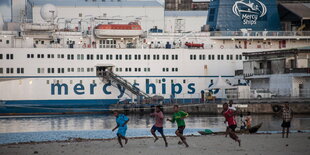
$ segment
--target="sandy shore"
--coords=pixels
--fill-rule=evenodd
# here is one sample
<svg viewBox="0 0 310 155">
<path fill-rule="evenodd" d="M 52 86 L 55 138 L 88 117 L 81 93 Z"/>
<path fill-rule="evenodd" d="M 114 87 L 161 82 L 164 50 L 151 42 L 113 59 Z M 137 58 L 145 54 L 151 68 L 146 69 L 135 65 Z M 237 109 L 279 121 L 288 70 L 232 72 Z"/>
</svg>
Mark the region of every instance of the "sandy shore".
<svg viewBox="0 0 310 155">
<path fill-rule="evenodd" d="M 164 146 L 163 139 L 160 138 L 155 144 L 152 138 L 146 138 L 130 139 L 128 144 L 121 148 L 115 139 L 111 140 L 88 140 L 64 142 L 33 143 L 27 144 L 0 145 L 0 155 L 26 155 L 30 154 L 53 155 L 57 154 L 76 155 L 88 155 L 104 154 L 109 155 L 114 154 L 121 155 L 119 154 L 135 155 L 139 154 L 152 155 L 178 155 L 182 154 L 190 155 L 211 154 L 209 155 L 220 154 L 235 154 L 250 155 L 254 154 L 271 155 L 280 155 L 297 154 L 304 155 L 310 153 L 310 133 L 292 133 L 288 139 L 282 138 L 280 134 L 266 134 L 244 135 L 239 135 L 242 141 L 242 146 L 240 147 L 232 140 L 221 135 L 195 136 L 191 136 L 187 137 L 190 147 L 185 149 L 184 145 L 177 145 L 178 138 L 174 137 L 169 137 L 167 138 L 169 145 L 167 148 Z"/>
</svg>

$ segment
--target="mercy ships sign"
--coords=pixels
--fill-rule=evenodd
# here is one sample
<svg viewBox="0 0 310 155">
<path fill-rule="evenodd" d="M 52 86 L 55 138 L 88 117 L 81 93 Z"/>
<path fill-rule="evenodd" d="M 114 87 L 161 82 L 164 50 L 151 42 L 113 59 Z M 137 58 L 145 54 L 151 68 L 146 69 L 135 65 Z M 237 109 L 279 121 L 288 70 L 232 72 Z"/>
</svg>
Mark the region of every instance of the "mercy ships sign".
<svg viewBox="0 0 310 155">
<path fill-rule="evenodd" d="M 274 0 L 213 0 L 210 4 L 209 12 L 208 16 L 207 23 L 210 27 L 210 31 L 237 31 L 245 28 L 255 30 L 253 31 L 274 30 L 272 31 L 280 30 L 280 23 L 279 18 L 276 1 Z"/>
<path fill-rule="evenodd" d="M 255 0 L 251 2 L 250 0 L 247 2 L 243 0 L 239 0 L 241 1 L 236 1 L 232 8 L 233 13 L 241 18 L 244 25 L 252 25 L 257 24 L 257 20 L 265 16 L 267 12 L 267 8 L 266 8 L 265 4 L 264 4 L 258 0 Z"/>
</svg>

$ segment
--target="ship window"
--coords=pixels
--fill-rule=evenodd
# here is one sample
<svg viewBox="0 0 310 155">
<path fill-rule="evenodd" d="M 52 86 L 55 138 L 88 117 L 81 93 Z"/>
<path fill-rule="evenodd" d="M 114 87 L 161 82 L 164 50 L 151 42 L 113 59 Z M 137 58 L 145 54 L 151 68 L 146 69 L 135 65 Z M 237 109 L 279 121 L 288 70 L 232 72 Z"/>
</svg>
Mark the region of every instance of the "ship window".
<svg viewBox="0 0 310 155">
<path fill-rule="evenodd" d="M 37 68 L 37 73 L 40 73 L 41 69 L 40 71 L 40 68 Z"/>
<path fill-rule="evenodd" d="M 3 74 L 3 68 L 0 68 L 0 74 Z"/>
<path fill-rule="evenodd" d="M 242 60 L 242 55 L 239 55 L 239 60 Z"/>
<path fill-rule="evenodd" d="M 184 78 L 183 83 L 186 83 L 186 80 Z"/>
<path fill-rule="evenodd" d="M 239 58 L 237 54 L 236 56 L 236 60 L 239 60 Z"/>
<path fill-rule="evenodd" d="M 41 44 L 44 44 L 44 41 L 41 41 Z"/>
<path fill-rule="evenodd" d="M 70 72 L 71 69 L 69 68 L 67 68 L 67 72 Z"/>
<path fill-rule="evenodd" d="M 70 59 L 70 55 L 68 53 L 67 58 L 69 61 Z"/>
<path fill-rule="evenodd" d="M 212 60 L 216 59 L 215 58 L 215 55 L 212 55 Z"/>
<path fill-rule="evenodd" d="M 10 58 L 9 54 L 6 54 L 6 59 L 9 59 Z"/>
<path fill-rule="evenodd" d="M 71 60 L 74 60 L 74 56 L 75 55 L 71 54 Z"/>
<path fill-rule="evenodd" d="M 9 74 L 10 72 L 10 68 L 6 68 L 6 73 Z"/>
<path fill-rule="evenodd" d="M 51 71 L 49 67 L 48 69 L 48 73 L 52 72 Z"/>
<path fill-rule="evenodd" d="M 46 80 L 46 84 L 49 84 L 50 83 L 49 80 Z"/>
<path fill-rule="evenodd" d="M 77 72 L 80 72 L 80 68 L 77 68 Z"/>
<path fill-rule="evenodd" d="M 49 55 L 48 53 L 47 58 L 50 58 L 50 54 Z"/>
<path fill-rule="evenodd" d="M 51 68 L 51 72 L 54 73 L 54 68 Z"/>
<path fill-rule="evenodd" d="M 228 55 L 226 55 L 226 59 L 229 60 L 230 58 L 230 56 Z"/>
<path fill-rule="evenodd" d="M 80 60 L 80 54 L 77 54 L 77 60 Z"/>
<path fill-rule="evenodd" d="M 2 43 L 2 39 L 0 39 L 0 43 Z"/>
<path fill-rule="evenodd" d="M 10 68 L 12 74 L 13 72 L 14 74 L 14 69 L 12 68 Z"/>
<path fill-rule="evenodd" d="M 3 54 L 0 54 L 0 59 L 3 59 Z"/>
<path fill-rule="evenodd" d="M 221 60 L 224 60 L 224 55 L 221 55 Z"/>
<path fill-rule="evenodd" d="M 11 42 L 8 40 L 6 40 L 6 44 L 9 44 Z"/>
<path fill-rule="evenodd" d="M 230 55 L 230 60 L 233 60 L 233 55 Z"/>
<path fill-rule="evenodd" d="M 17 68 L 17 72 L 19 75 L 20 71 L 20 68 Z"/>
<path fill-rule="evenodd" d="M 101 59 L 100 58 L 99 54 L 97 54 L 96 57 L 97 60 Z"/>
<path fill-rule="evenodd" d="M 100 54 L 100 60 L 103 60 L 103 56 L 104 55 Z"/>
<path fill-rule="evenodd" d="M 82 82 L 84 81 L 80 80 L 80 84 L 84 83 Z"/>
</svg>

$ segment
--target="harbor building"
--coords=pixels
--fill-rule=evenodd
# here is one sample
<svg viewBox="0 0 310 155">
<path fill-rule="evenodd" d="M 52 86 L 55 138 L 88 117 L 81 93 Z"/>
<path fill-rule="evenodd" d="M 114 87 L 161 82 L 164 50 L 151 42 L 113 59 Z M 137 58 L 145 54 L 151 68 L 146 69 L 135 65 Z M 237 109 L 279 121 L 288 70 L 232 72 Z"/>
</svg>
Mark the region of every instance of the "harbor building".
<svg viewBox="0 0 310 155">
<path fill-rule="evenodd" d="M 244 78 L 250 82 L 251 89 L 256 89 L 269 91 L 277 96 L 292 97 L 310 97 L 310 47 L 290 49 L 278 50 L 274 50 L 258 52 L 247 52 L 242 54 L 249 59 L 243 62 L 243 74 Z"/>
</svg>

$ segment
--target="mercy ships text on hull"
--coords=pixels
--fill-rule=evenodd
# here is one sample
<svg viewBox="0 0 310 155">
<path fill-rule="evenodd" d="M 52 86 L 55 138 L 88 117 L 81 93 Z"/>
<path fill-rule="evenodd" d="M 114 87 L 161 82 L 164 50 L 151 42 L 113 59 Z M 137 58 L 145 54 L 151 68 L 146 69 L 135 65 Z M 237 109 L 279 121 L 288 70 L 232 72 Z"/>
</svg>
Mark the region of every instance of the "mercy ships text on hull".
<svg viewBox="0 0 310 155">
<path fill-rule="evenodd" d="M 242 63 L 248 59 L 241 53 L 295 48 L 309 46 L 310 33 L 304 30 L 305 24 L 298 26 L 289 26 L 294 31 L 285 31 L 281 29 L 276 0 L 211 0 L 208 11 L 165 11 L 164 6 L 156 1 L 136 1 L 94 2 L 69 0 L 65 1 L 17 0 L 12 3 L 12 22 L 0 24 L 0 57 L 0 114 L 84 112 L 97 112 L 121 100 L 129 100 L 142 101 L 151 100 L 153 96 L 163 96 L 165 100 L 199 101 L 203 93 L 221 78 L 230 84 L 239 84 L 245 82 L 235 77 L 235 70 L 242 70 Z"/>
</svg>

